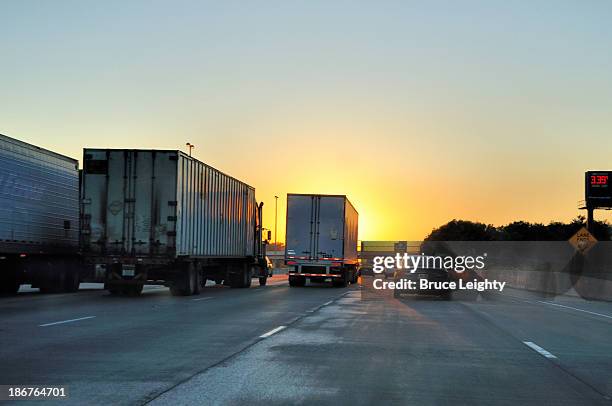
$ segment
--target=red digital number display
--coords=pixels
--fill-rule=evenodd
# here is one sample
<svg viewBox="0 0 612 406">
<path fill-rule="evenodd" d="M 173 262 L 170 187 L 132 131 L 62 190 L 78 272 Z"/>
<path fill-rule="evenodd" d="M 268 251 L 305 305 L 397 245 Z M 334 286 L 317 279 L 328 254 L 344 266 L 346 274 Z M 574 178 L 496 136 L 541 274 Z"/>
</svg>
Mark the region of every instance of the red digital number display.
<svg viewBox="0 0 612 406">
<path fill-rule="evenodd" d="M 609 177 L 612 176 L 612 171 L 587 171 L 585 174 L 585 204 L 592 209 L 595 208 L 612 208 L 612 186 L 609 182 Z"/>
<path fill-rule="evenodd" d="M 591 175 L 590 178 L 590 184 L 593 186 L 598 186 L 607 185 L 608 183 L 608 175 Z"/>
</svg>

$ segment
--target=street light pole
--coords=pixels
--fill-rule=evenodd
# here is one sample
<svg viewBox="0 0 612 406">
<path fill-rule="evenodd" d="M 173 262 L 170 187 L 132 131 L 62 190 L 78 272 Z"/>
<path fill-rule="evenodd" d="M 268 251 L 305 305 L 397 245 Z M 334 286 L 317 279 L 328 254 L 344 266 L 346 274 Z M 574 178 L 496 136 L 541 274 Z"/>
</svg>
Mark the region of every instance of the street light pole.
<svg viewBox="0 0 612 406">
<path fill-rule="evenodd" d="M 190 158 L 192 154 L 192 149 L 195 148 L 195 145 L 192 144 L 188 142 L 187 141 L 186 145 L 189 149 L 189 154 Z"/>
<path fill-rule="evenodd" d="M 275 195 L 275 227 L 274 231 L 275 245 L 275 249 L 278 250 L 277 241 L 277 210 L 278 196 Z"/>
</svg>

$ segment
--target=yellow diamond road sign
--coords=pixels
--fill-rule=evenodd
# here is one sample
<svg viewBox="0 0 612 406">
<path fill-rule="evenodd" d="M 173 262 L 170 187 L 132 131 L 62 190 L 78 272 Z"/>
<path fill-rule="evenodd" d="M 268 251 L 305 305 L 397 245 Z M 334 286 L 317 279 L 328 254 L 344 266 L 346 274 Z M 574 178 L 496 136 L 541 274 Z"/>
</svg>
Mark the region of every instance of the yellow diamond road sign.
<svg viewBox="0 0 612 406">
<path fill-rule="evenodd" d="M 592 248 L 596 244 L 597 240 L 586 228 L 587 227 L 582 227 L 576 234 L 569 239 L 570 244 L 571 244 L 579 251 L 584 254 Z"/>
</svg>

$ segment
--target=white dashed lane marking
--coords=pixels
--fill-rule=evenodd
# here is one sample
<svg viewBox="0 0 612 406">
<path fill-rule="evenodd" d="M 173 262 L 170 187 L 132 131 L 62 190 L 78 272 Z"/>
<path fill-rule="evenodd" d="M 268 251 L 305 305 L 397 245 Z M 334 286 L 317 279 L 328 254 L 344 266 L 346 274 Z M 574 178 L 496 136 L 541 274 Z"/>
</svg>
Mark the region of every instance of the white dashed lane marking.
<svg viewBox="0 0 612 406">
<path fill-rule="evenodd" d="M 40 327 L 45 327 L 63 324 L 79 321 L 84 320 L 95 318 L 97 316 L 88 316 L 84 317 L 73 319 L 66 320 L 48 323 L 42 324 L 38 326 Z"/>
<path fill-rule="evenodd" d="M 530 341 L 524 341 L 523 343 L 543 356 L 550 359 L 556 359 L 557 357 L 543 348 Z"/>
<path fill-rule="evenodd" d="M 266 338 L 286 328 L 286 326 L 280 326 L 267 332 L 261 335 L 260 338 Z"/>
</svg>

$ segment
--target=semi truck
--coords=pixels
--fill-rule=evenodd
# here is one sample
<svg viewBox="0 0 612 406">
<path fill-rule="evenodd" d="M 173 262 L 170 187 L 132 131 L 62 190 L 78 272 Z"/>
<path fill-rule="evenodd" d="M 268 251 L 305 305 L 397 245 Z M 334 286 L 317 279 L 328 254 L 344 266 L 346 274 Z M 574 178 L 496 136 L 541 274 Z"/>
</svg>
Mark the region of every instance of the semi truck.
<svg viewBox="0 0 612 406">
<path fill-rule="evenodd" d="M 0 135 L 0 292 L 6 294 L 13 294 L 17 292 L 21 284 L 30 284 L 44 292 L 71 292 L 79 289 L 79 180 L 78 161 L 51 151 L 26 143 L 4 135 Z"/>
<path fill-rule="evenodd" d="M 345 287 L 349 283 L 356 283 L 358 275 L 358 257 L 357 250 L 358 228 L 358 213 L 345 195 L 287 194 L 285 264 L 291 269 L 288 273 L 289 285 L 293 287 L 301 287 L 305 285 L 307 279 L 316 283 L 330 281 L 334 287 Z"/>
<path fill-rule="evenodd" d="M 81 249 L 86 262 L 92 265 L 86 278 L 104 282 L 111 294 L 139 295 L 145 285 L 166 285 L 174 296 L 198 295 L 208 280 L 238 288 L 250 287 L 252 278 L 258 278 L 260 285 L 265 285 L 268 275 L 265 257 L 265 242 L 262 235 L 262 203 L 257 204 L 254 188 L 180 151 L 174 150 L 146 150 L 85 148 L 84 152 L 81 194 Z"/>
</svg>

